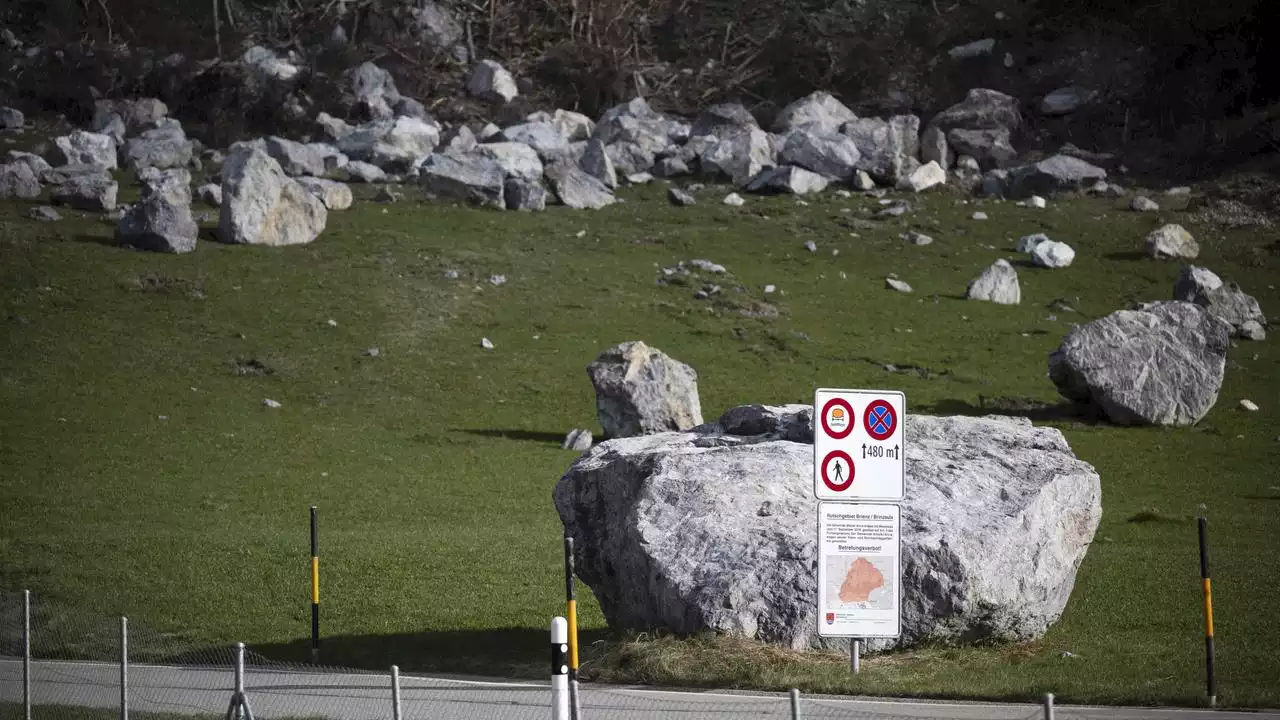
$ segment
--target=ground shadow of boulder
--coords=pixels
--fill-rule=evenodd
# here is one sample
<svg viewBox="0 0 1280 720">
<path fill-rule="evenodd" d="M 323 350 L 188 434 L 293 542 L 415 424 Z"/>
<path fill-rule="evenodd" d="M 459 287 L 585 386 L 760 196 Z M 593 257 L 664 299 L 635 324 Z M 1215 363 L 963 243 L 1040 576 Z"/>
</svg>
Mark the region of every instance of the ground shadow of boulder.
<svg viewBox="0 0 1280 720">
<path fill-rule="evenodd" d="M 957 398 L 943 399 L 923 409 L 929 414 L 943 416 L 951 415 L 976 416 L 997 415 L 1028 418 L 1034 422 L 1070 421 L 1093 425 L 1106 423 L 1106 418 L 1093 406 L 1066 402 L 1051 403 L 1024 397 L 1012 397 L 1004 396 L 990 397 L 979 395 L 977 403 Z"/>
</svg>

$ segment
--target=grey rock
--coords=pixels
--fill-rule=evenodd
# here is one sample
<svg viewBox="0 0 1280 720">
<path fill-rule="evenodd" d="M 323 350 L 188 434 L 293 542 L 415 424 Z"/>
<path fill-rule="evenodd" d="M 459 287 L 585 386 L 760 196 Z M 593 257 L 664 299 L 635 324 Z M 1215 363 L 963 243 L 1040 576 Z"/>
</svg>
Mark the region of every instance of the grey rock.
<svg viewBox="0 0 1280 720">
<path fill-rule="evenodd" d="M 109 135 L 113 138 L 118 146 L 124 144 L 128 134 L 126 123 L 118 114 L 112 113 L 104 118 L 102 123 L 97 122 L 95 117 L 95 122 L 92 127 L 92 131 L 96 133 Z"/>
<path fill-rule="evenodd" d="M 812 420 L 809 406 L 733 408 L 719 422 L 692 431 L 606 441 L 576 460 L 556 486 L 553 498 L 567 535 L 574 538 L 577 574 L 592 589 L 611 628 L 689 634 L 710 630 L 800 650 L 833 645 L 818 637 L 816 503 L 812 496 L 813 471 Z M 1033 427 L 1028 419 L 912 416 L 904 420 L 910 440 L 906 460 L 908 494 L 902 505 L 902 637 L 871 642 L 870 651 L 929 643 L 1029 640 L 1040 636 L 1061 616 L 1101 517 L 1100 479 L 1093 467 L 1077 458 L 1058 429 Z"/>
<path fill-rule="evenodd" d="M 440 143 L 435 151 L 445 154 L 464 154 L 475 150 L 477 146 L 477 139 L 470 129 L 465 125 L 458 125 L 446 131 L 441 137 Z"/>
<path fill-rule="evenodd" d="M 344 100 L 346 105 L 354 110 L 357 115 L 371 120 L 384 120 L 393 118 L 395 114 L 394 107 L 402 98 L 390 73 L 372 62 L 367 61 L 349 70 L 344 74 L 345 88 Z"/>
<path fill-rule="evenodd" d="M 114 139 L 106 135 L 77 130 L 69 135 L 55 138 L 54 142 L 56 159 L 60 165 L 91 165 L 107 170 L 117 169 L 117 147 Z"/>
<path fill-rule="evenodd" d="M 846 123 L 857 119 L 856 115 L 846 106 L 829 93 L 824 91 L 816 91 L 787 105 L 775 118 L 773 130 L 781 135 L 793 129 L 806 128 L 820 132 L 831 133 L 839 132 Z"/>
<path fill-rule="evenodd" d="M 1021 237 L 1018 242 L 1016 248 L 1017 252 L 1022 253 L 1031 253 L 1038 245 L 1051 241 L 1049 237 L 1042 233 L 1033 234 Z"/>
<path fill-rule="evenodd" d="M 1038 243 L 1031 251 L 1032 260 L 1037 266 L 1045 268 L 1061 268 L 1068 267 L 1074 259 L 1076 253 L 1070 246 L 1062 242 L 1049 240 L 1045 242 Z"/>
<path fill-rule="evenodd" d="M 461 201 L 471 205 L 491 207 L 502 210 L 506 208 L 504 193 L 506 175 L 498 162 L 479 152 L 462 155 L 431 154 L 419 168 L 419 182 L 429 194 Z"/>
<path fill-rule="evenodd" d="M 425 120 L 433 120 L 433 119 L 423 103 L 413 98 L 401 96 L 393 107 L 394 115 Z"/>
<path fill-rule="evenodd" d="M 861 154 L 856 143 L 848 136 L 838 133 L 826 133 L 805 128 L 798 128 L 789 133 L 778 157 L 782 163 L 804 168 L 832 180 L 843 181 L 851 180 L 858 171 Z"/>
<path fill-rule="evenodd" d="M 260 149 L 251 147 L 234 150 L 224 163 L 222 171 L 223 202 L 220 207 L 219 236 L 226 243 L 277 246 L 305 245 L 315 240 L 327 225 L 327 210 L 321 201 L 284 173 L 278 162 Z"/>
<path fill-rule="evenodd" d="M 260 83 L 267 84 L 278 84 L 287 83 L 297 77 L 300 72 L 300 68 L 268 49 L 260 46 L 254 46 L 245 52 L 240 59 L 241 65 L 247 68 Z"/>
<path fill-rule="evenodd" d="M 538 154 L 544 163 L 559 159 L 569 152 L 569 142 L 556 125 L 550 122 L 534 122 L 515 125 L 505 128 L 498 137 L 504 142 L 518 142 L 532 147 Z"/>
<path fill-rule="evenodd" d="M 345 121 L 339 118 L 334 117 L 325 112 L 321 112 L 316 118 L 315 122 L 321 129 L 324 135 L 331 140 L 338 141 L 352 132 L 355 129 Z"/>
<path fill-rule="evenodd" d="M 737 102 L 716 104 L 705 109 L 697 115 L 690 128 L 690 137 L 731 135 L 741 131 L 759 128 L 757 121 L 743 105 Z"/>
<path fill-rule="evenodd" d="M 766 169 L 775 166 L 775 154 L 767 134 L 759 129 L 750 129 L 718 139 L 717 143 L 701 156 L 701 167 L 703 172 L 709 176 L 726 178 L 736 185 L 743 185 Z"/>
<path fill-rule="evenodd" d="M 1014 130 L 1021 126 L 1022 119 L 1017 99 L 1003 93 L 988 89 L 976 88 L 968 91 L 965 99 L 941 112 L 932 119 L 930 123 L 946 131 L 959 128 L 973 130 L 996 129 Z"/>
<path fill-rule="evenodd" d="M 483 60 L 475 66 L 467 83 L 466 88 L 468 93 L 482 100 L 493 103 L 506 103 L 511 101 L 520 94 L 514 77 L 500 64 L 492 60 Z"/>
<path fill-rule="evenodd" d="M 1103 168 L 1109 171 L 1118 169 L 1121 165 L 1120 158 L 1113 154 L 1090 151 L 1078 147 L 1071 143 L 1065 143 L 1059 150 L 1057 154 L 1073 157 Z"/>
<path fill-rule="evenodd" d="M 870 191 L 876 188 L 875 182 L 870 175 L 863 170 L 858 170 L 855 174 L 851 182 L 853 188 L 860 191 Z"/>
<path fill-rule="evenodd" d="M 536 151 L 529 146 L 522 143 L 499 142 L 482 144 L 477 146 L 476 153 L 489 158 L 497 163 L 507 177 L 516 177 L 533 181 L 541 179 L 544 173 L 544 166 Z"/>
<path fill-rule="evenodd" d="M 952 60 L 964 60 L 977 58 L 991 55 L 994 49 L 996 42 L 994 38 L 987 38 L 978 40 L 959 46 L 954 47 L 948 50 L 948 54 Z"/>
<path fill-rule="evenodd" d="M 279 163 L 286 174 L 292 177 L 308 176 L 319 177 L 338 171 L 348 164 L 348 158 L 335 147 L 324 143 L 313 143 L 305 144 L 273 136 L 266 139 L 263 150 Z"/>
<path fill-rule="evenodd" d="M 501 128 L 491 122 L 485 124 L 477 134 L 477 140 L 480 142 L 489 142 L 496 138 L 501 133 Z"/>
<path fill-rule="evenodd" d="M 123 150 L 124 163 L 127 168 L 136 171 L 146 168 L 154 168 L 160 170 L 186 168 L 193 156 L 193 146 L 180 126 L 166 125 L 166 126 L 145 131 L 138 136 L 127 141 Z"/>
<path fill-rule="evenodd" d="M 1192 235 L 1179 224 L 1167 224 L 1148 234 L 1145 243 L 1147 255 L 1155 260 L 1180 259 L 1190 260 L 1196 258 L 1199 253 L 1199 246 Z"/>
<path fill-rule="evenodd" d="M 1079 159 L 1064 155 L 1056 155 L 1036 163 L 1015 168 L 1009 171 L 1008 191 L 1012 197 L 1024 198 L 1033 195 L 1047 195 L 1061 191 L 1079 191 L 1108 176 L 1106 170 Z"/>
<path fill-rule="evenodd" d="M 667 178 L 683 176 L 691 173 L 691 170 L 685 160 L 680 157 L 668 157 L 660 160 L 654 165 L 653 174 L 659 177 Z"/>
<path fill-rule="evenodd" d="M 885 279 L 885 283 L 886 289 L 893 290 L 904 293 L 912 293 L 913 291 L 912 287 L 906 282 L 896 278 L 890 277 Z"/>
<path fill-rule="evenodd" d="M 593 443 L 593 437 L 591 431 L 584 429 L 572 429 L 566 436 L 562 444 L 562 449 L 571 450 L 578 452 L 585 452 L 591 448 Z"/>
<path fill-rule="evenodd" d="M 296 180 L 302 187 L 322 202 L 328 210 L 334 211 L 347 209 L 351 207 L 354 201 L 353 194 L 349 186 L 343 183 L 331 180 L 312 177 L 301 177 Z"/>
<path fill-rule="evenodd" d="M 208 206 L 215 208 L 220 208 L 222 201 L 222 190 L 220 185 L 212 183 L 208 183 L 196 188 L 195 197 Z"/>
<path fill-rule="evenodd" d="M 30 209 L 28 213 L 29 218 L 37 221 L 54 222 L 62 220 L 61 216 L 54 208 L 47 206 L 37 206 Z"/>
<path fill-rule="evenodd" d="M 376 121 L 356 128 L 338 141 L 337 149 L 352 160 L 372 163 L 387 172 L 405 172 L 434 151 L 439 143 L 440 135 L 438 126 L 420 119 L 403 117 Z"/>
<path fill-rule="evenodd" d="M 38 197 L 41 193 L 41 186 L 36 175 L 27 163 L 12 162 L 0 165 L 0 200 L 6 200 L 14 198 L 31 199 Z"/>
<path fill-rule="evenodd" d="M 167 169 L 146 173 L 140 200 L 126 212 L 117 229 L 116 236 L 121 243 L 147 251 L 173 253 L 184 253 L 194 251 L 197 243 L 198 228 L 191 211 L 190 173 L 184 169 Z"/>
<path fill-rule="evenodd" d="M 155 126 L 156 122 L 169 116 L 169 110 L 165 103 L 155 98 L 131 98 L 127 99 L 99 99 L 94 102 L 94 110 L 91 125 L 96 132 L 113 125 L 112 116 L 119 118 L 124 127 L 125 134 L 132 135 Z"/>
<path fill-rule="evenodd" d="M 416 0 L 409 8 L 410 24 L 419 42 L 429 49 L 439 51 L 451 51 L 455 59 L 466 62 L 466 50 L 460 44 L 464 38 L 464 28 L 452 11 L 431 0 Z"/>
<path fill-rule="evenodd" d="M 563 160 L 546 165 L 545 175 L 551 186 L 552 190 L 561 203 L 573 209 L 600 209 L 616 202 L 616 198 L 605 184 L 583 171 L 576 163 L 567 160 Z"/>
<path fill-rule="evenodd" d="M 970 283 L 966 291 L 966 299 L 989 301 L 999 304 L 1015 305 L 1020 303 L 1020 287 L 1016 270 L 1007 260 L 1000 259 L 987 268 L 980 276 Z"/>
<path fill-rule="evenodd" d="M 598 418 L 607 438 L 622 438 L 662 432 L 687 430 L 703 423 L 697 387 L 697 373 L 690 367 L 639 341 L 633 341 L 620 344 L 605 351 L 586 368 L 595 390 Z"/>
<path fill-rule="evenodd" d="M 116 208 L 119 185 L 106 172 L 77 173 L 67 177 L 63 183 L 56 185 L 52 191 L 51 199 L 55 205 L 65 205 L 78 210 L 101 212 L 108 212 Z"/>
<path fill-rule="evenodd" d="M 952 152 L 948 143 L 946 133 L 936 126 L 930 126 L 922 132 L 920 139 L 920 160 L 925 163 L 932 161 L 938 163 L 944 170 L 950 168 Z"/>
<path fill-rule="evenodd" d="M 904 239 L 916 246 L 924 246 L 932 244 L 934 240 L 932 237 L 914 230 L 910 230 L 903 235 Z"/>
<path fill-rule="evenodd" d="M 676 187 L 670 187 L 667 194 L 669 202 L 674 205 L 679 206 L 690 206 L 696 204 L 696 198 L 690 193 L 683 189 Z"/>
<path fill-rule="evenodd" d="M 745 200 L 737 193 L 729 193 L 723 198 L 722 203 L 729 206 L 739 207 L 745 204 Z"/>
<path fill-rule="evenodd" d="M 383 181 L 386 177 L 386 173 L 380 168 L 372 164 L 360 161 L 349 161 L 343 169 L 349 182 L 374 183 Z"/>
<path fill-rule="evenodd" d="M 1256 320 L 1249 320 L 1242 324 L 1236 333 L 1239 337 L 1253 341 L 1260 342 L 1266 340 L 1266 332 L 1264 326 Z"/>
<path fill-rule="evenodd" d="M 1197 298 L 1206 296 L 1223 285 L 1223 281 L 1209 269 L 1192 265 L 1183 265 L 1173 287 L 1173 299 L 1178 301 L 1191 302 L 1196 302 Z"/>
<path fill-rule="evenodd" d="M 594 121 L 585 115 L 577 112 L 562 109 L 558 109 L 550 116 L 550 121 L 567 141 L 572 142 L 586 141 L 591 137 L 595 127 Z"/>
<path fill-rule="evenodd" d="M 1045 115 L 1056 116 L 1070 114 L 1091 101 L 1097 95 L 1093 91 L 1073 86 L 1068 86 L 1053 91 L 1042 98 L 1039 108 L 1041 113 Z"/>
<path fill-rule="evenodd" d="M 987 213 L 980 211 L 976 211 L 971 215 L 971 219 L 978 221 L 984 221 L 988 219 Z"/>
<path fill-rule="evenodd" d="M 1209 311 L 1213 315 L 1229 323 L 1238 335 L 1244 325 L 1251 322 L 1265 326 L 1267 321 L 1257 300 L 1243 291 L 1236 282 L 1226 282 L 1213 289 L 1196 293 L 1192 301 Z"/>
<path fill-rule="evenodd" d="M 758 193 L 769 192 L 777 192 L 802 195 L 820 192 L 826 188 L 829 182 L 825 177 L 799 167 L 791 166 L 780 166 L 764 169 L 745 185 L 745 191 Z"/>
<path fill-rule="evenodd" d="M 877 182 L 892 186 L 897 184 L 914 170 L 908 164 L 919 151 L 919 120 L 914 116 L 896 116 L 887 121 L 876 118 L 861 118 L 845 123 L 840 131 L 853 140 L 860 154 L 858 168 L 864 170 Z"/>
<path fill-rule="evenodd" d="M 1015 164 L 1018 154 L 1011 144 L 1009 131 L 1003 128 L 974 130 L 958 128 L 947 133 L 948 146 L 957 153 L 974 158 L 982 169 L 1005 168 Z"/>
<path fill-rule="evenodd" d="M 25 117 L 23 113 L 17 109 L 5 106 L 0 108 L 0 130 L 13 129 L 22 129 L 25 125 Z"/>
<path fill-rule="evenodd" d="M 1195 304 L 1173 301 L 1147 304 L 1135 310 L 1121 310 L 1072 330 L 1048 360 L 1049 375 L 1061 394 L 1069 400 L 1098 407 L 1112 423 L 1124 425 L 1194 425 L 1215 405 L 1222 383 L 1231 326 Z"/>
<path fill-rule="evenodd" d="M 905 180 L 906 187 L 917 193 L 946 183 L 947 179 L 946 171 L 935 161 L 930 161 L 914 170 Z"/>
<path fill-rule="evenodd" d="M 547 203 L 547 190 L 541 179 L 531 179 L 515 176 L 506 178 L 504 185 L 505 202 L 507 210 L 544 211 Z"/>
<path fill-rule="evenodd" d="M 654 178 L 650 173 L 636 173 L 635 174 L 627 175 L 626 179 L 629 184 L 636 185 L 643 185 L 652 182 Z"/>
<path fill-rule="evenodd" d="M 1136 212 L 1157 212 L 1161 209 L 1158 204 L 1152 200 L 1144 196 L 1139 195 L 1134 197 L 1130 202 L 1129 208 Z"/>
<path fill-rule="evenodd" d="M 615 189 L 618 184 L 616 171 L 603 142 L 596 138 L 587 141 L 585 150 L 579 164 L 582 170 L 602 183 L 611 190 Z"/>
<path fill-rule="evenodd" d="M 27 165 L 35 176 L 39 179 L 52 170 L 52 166 L 43 158 L 38 155 L 32 153 L 13 150 L 7 152 L 5 164 L 14 163 L 19 163 Z"/>
</svg>

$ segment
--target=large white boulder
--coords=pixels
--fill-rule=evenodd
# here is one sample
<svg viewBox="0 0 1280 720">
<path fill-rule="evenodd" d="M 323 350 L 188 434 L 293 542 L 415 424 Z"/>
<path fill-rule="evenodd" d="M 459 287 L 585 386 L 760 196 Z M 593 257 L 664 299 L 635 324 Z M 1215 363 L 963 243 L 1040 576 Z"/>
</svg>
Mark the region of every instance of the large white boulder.
<svg viewBox="0 0 1280 720">
<path fill-rule="evenodd" d="M 286 175 L 278 162 L 259 148 L 249 147 L 235 150 L 222 165 L 222 182 L 223 200 L 220 211 L 219 236 L 227 243 L 278 246 L 305 244 L 314 241 L 325 228 L 327 221 L 327 211 L 324 204 L 297 182 Z"/>
<path fill-rule="evenodd" d="M 748 406 L 729 410 L 718 423 L 690 430 L 606 441 L 579 458 L 556 485 L 553 499 L 568 536 L 574 537 L 577 575 L 592 589 L 610 626 L 616 630 L 661 630 L 683 634 L 711 630 L 797 649 L 840 644 L 818 638 L 816 518 L 811 408 L 803 404 L 782 407 Z M 1073 590 L 1076 572 L 1095 534 L 1101 515 L 1100 478 L 1092 466 L 1076 457 L 1058 429 L 1033 427 L 1026 418 L 906 416 L 906 498 L 902 504 L 902 638 L 871 641 L 870 649 L 937 643 L 1032 639 L 1041 636 L 1060 616 Z"/>
</svg>

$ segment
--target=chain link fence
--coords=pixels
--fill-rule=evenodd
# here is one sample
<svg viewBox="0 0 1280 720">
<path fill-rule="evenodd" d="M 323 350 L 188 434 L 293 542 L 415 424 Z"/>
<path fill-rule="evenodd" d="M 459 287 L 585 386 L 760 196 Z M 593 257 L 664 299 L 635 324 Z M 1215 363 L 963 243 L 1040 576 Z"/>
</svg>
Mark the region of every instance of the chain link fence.
<svg viewBox="0 0 1280 720">
<path fill-rule="evenodd" d="M 0 720 L 213 720 L 289 720 L 546 720 L 554 718 L 551 682 L 500 682 L 398 675 L 393 684 L 392 673 L 282 662 L 263 657 L 247 647 L 198 645 L 135 623 L 67 610 L 31 594 L 28 617 L 22 592 L 0 593 Z M 846 699 L 796 696 L 775 693 L 743 694 L 673 692 L 584 684 L 579 689 L 580 720 L 698 720 L 815 718 L 853 720 L 936 717 L 1030 720 L 1046 717 L 1045 711 L 1029 705 L 981 706 L 981 711 L 967 712 L 958 704 L 956 714 L 924 714 L 888 703 L 858 703 Z M 237 652 L 243 652 L 243 686 L 249 714 L 232 707 L 237 690 Z M 551 655 L 548 639 L 548 676 Z"/>
</svg>

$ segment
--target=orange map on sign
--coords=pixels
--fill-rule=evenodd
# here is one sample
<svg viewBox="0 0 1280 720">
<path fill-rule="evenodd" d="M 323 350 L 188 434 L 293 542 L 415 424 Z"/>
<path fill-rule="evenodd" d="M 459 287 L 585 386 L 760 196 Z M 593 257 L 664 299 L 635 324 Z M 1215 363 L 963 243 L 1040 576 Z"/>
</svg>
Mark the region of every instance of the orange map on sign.
<svg viewBox="0 0 1280 720">
<path fill-rule="evenodd" d="M 871 563 L 863 558 L 859 557 L 851 564 L 844 580 L 839 590 L 838 597 L 843 603 L 856 603 L 867 602 L 871 592 L 884 586 L 884 575 Z"/>
</svg>

